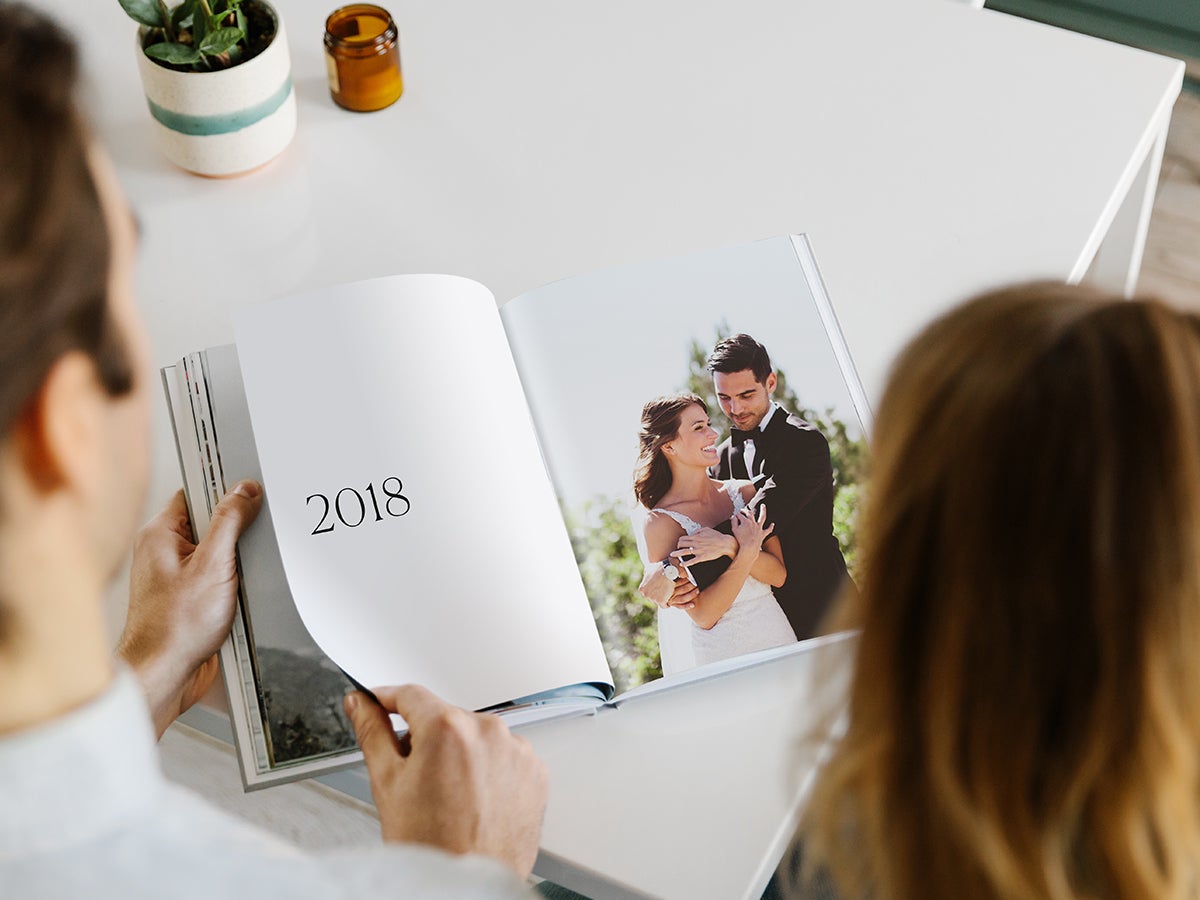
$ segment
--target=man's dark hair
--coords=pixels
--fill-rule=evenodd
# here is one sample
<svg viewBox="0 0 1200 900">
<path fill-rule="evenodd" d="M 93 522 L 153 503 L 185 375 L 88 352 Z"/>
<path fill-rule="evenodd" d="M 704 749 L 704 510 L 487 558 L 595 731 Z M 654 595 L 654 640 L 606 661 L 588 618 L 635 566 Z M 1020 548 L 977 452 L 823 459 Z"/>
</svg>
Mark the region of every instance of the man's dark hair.
<svg viewBox="0 0 1200 900">
<path fill-rule="evenodd" d="M 103 212 L 88 162 L 89 137 L 74 100 L 80 69 L 74 41 L 48 17 L 23 4 L 0 2 L 0 438 L 5 436 L 39 388 L 52 364 L 67 351 L 82 350 L 94 360 L 100 382 L 114 396 L 132 387 L 132 373 L 121 335 L 109 313 L 107 291 L 111 249 Z"/>
<path fill-rule="evenodd" d="M 707 361 L 707 369 L 711 372 L 729 373 L 750 370 L 753 374 L 756 381 L 764 384 L 773 370 L 766 348 L 749 335 L 744 333 L 738 333 L 718 341 Z"/>
<path fill-rule="evenodd" d="M 74 101 L 79 71 L 78 55 L 72 39 L 50 19 L 26 5 L 0 1 L 0 440 L 5 439 L 40 387 L 52 365 L 65 353 L 80 349 L 93 359 L 99 380 L 109 394 L 120 395 L 132 387 L 133 375 L 123 340 L 109 312 L 107 290 L 110 265 L 110 243 L 103 211 L 88 163 L 88 135 Z M 7 642 L 13 629 L 12 614 L 0 597 L 0 646 Z"/>
</svg>

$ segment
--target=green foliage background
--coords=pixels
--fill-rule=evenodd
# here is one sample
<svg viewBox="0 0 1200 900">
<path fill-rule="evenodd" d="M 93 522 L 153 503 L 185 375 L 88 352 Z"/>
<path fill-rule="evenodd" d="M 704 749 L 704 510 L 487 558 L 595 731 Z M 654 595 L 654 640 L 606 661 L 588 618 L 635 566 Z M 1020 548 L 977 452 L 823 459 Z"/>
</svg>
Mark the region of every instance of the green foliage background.
<svg viewBox="0 0 1200 900">
<path fill-rule="evenodd" d="M 657 630 L 657 608 L 636 591 L 644 572 L 632 526 L 630 500 L 623 498 L 596 498 L 577 509 L 564 511 L 573 548 L 619 692 L 662 676 Z M 851 437 L 847 423 L 835 417 L 831 408 L 820 411 L 804 406 L 788 383 L 784 372 L 776 367 L 778 382 L 774 397 L 783 407 L 817 426 L 829 442 L 835 485 L 833 527 L 852 578 L 857 574 L 856 526 L 862 487 L 866 477 L 867 447 L 864 437 Z M 714 426 L 726 435 L 730 424 L 721 411 L 705 364 L 710 347 L 731 332 L 723 322 L 716 329 L 713 342 L 703 346 L 694 340 L 690 346 L 688 371 L 677 388 L 697 394 L 707 402 Z M 633 458 L 631 449 L 630 469 L 632 474 Z"/>
</svg>

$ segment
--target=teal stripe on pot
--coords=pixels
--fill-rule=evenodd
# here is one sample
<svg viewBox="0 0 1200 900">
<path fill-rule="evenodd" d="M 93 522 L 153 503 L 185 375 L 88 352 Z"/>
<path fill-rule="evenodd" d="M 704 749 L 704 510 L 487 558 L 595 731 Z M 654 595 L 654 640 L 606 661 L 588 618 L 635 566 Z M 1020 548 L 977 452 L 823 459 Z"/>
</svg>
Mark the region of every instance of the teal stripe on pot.
<svg viewBox="0 0 1200 900">
<path fill-rule="evenodd" d="M 282 106 L 292 91 L 292 82 L 289 74 L 278 91 L 263 101 L 232 112 L 208 115 L 189 115 L 167 109 L 146 98 L 153 117 L 168 129 L 185 135 L 204 136 L 224 134 L 239 131 L 268 117 Z"/>
</svg>

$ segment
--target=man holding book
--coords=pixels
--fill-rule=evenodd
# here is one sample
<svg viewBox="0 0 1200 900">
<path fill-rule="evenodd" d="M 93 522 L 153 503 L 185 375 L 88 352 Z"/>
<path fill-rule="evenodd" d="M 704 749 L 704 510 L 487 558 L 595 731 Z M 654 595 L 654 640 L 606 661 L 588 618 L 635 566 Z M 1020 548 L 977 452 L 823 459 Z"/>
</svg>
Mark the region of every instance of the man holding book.
<svg viewBox="0 0 1200 900">
<path fill-rule="evenodd" d="M 255 895 L 527 897 L 524 882 L 536 854 L 546 790 L 546 768 L 498 719 L 452 708 L 417 686 L 377 689 L 380 706 L 363 694 L 349 695 L 346 706 L 365 754 L 386 847 L 314 857 L 232 818 L 166 782 L 158 770 L 154 738 L 202 694 L 216 675 L 215 653 L 229 630 L 236 597 L 235 542 L 261 506 L 261 487 L 242 481 L 217 505 L 206 540 L 194 545 L 181 493 L 138 535 L 131 570 L 129 611 L 117 659 L 108 650 L 103 613 L 104 591 L 126 554 L 147 484 L 149 352 L 131 291 L 137 232 L 108 160 L 83 128 L 74 98 L 78 59 L 72 42 L 52 22 L 27 7 L 0 1 L 0 686 L 0 884 L 14 896 L 232 896 Z M 411 729 L 402 749 L 391 729 L 387 711 L 403 714 Z"/>
</svg>

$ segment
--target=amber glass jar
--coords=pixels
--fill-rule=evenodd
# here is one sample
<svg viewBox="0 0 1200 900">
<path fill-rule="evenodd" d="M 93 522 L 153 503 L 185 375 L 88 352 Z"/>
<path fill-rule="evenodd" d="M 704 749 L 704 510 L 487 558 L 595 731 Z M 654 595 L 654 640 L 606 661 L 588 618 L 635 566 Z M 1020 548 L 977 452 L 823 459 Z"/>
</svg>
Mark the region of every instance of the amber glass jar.
<svg viewBox="0 0 1200 900">
<path fill-rule="evenodd" d="M 354 4 L 337 9 L 327 18 L 324 41 L 330 88 L 333 100 L 344 108 L 357 111 L 372 111 L 388 107 L 401 96 L 403 88 L 397 39 L 397 30 L 391 15 L 381 7 L 369 4 Z"/>
</svg>

